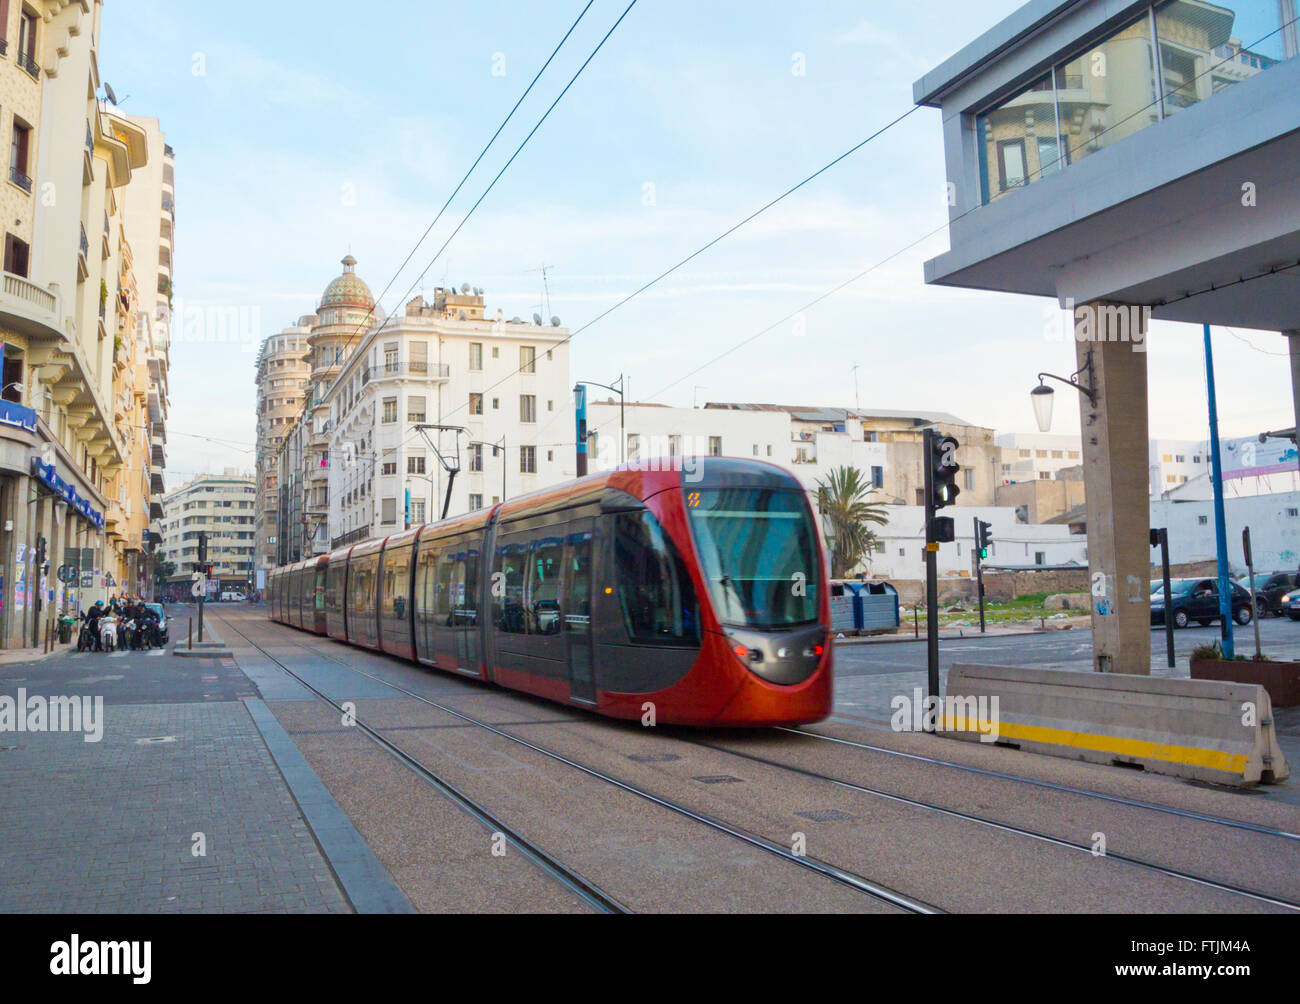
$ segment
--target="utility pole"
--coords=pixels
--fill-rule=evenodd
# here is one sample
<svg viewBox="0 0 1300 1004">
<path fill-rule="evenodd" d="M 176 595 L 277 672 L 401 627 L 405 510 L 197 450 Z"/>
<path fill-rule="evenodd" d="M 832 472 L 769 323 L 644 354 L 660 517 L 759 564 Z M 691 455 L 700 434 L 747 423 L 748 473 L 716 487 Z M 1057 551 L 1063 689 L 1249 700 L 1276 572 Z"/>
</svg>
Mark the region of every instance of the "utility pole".
<svg viewBox="0 0 1300 1004">
<path fill-rule="evenodd" d="M 1254 626 L 1255 652 L 1256 660 L 1260 660 L 1262 656 L 1260 637 L 1259 616 L 1256 595 L 1255 576 L 1252 553 L 1250 528 L 1246 526 L 1243 530 L 1243 546 L 1250 590 L 1252 621 Z"/>
<path fill-rule="evenodd" d="M 580 383 L 574 386 L 575 402 L 576 440 L 576 476 L 580 478 L 585 477 L 588 472 L 587 418 L 586 387 Z"/>
<path fill-rule="evenodd" d="M 1203 329 L 1210 426 L 1212 475 L 1216 537 L 1219 601 L 1221 620 L 1222 651 L 1225 659 L 1232 661 L 1235 657 L 1235 646 L 1228 558 L 1225 508 L 1214 367 L 1210 324 L 1204 324 Z"/>
<path fill-rule="evenodd" d="M 975 561 L 981 634 L 986 634 L 985 593 L 982 571 L 983 562 L 988 556 L 992 540 L 992 525 L 975 517 L 974 521 Z"/>
<path fill-rule="evenodd" d="M 198 560 L 195 570 L 197 574 L 196 585 L 198 592 L 198 642 L 203 643 L 204 609 L 205 599 L 207 591 L 208 571 L 207 559 L 208 551 L 208 536 L 206 531 L 199 531 Z"/>
<path fill-rule="evenodd" d="M 1167 528 L 1154 529 L 1150 531 L 1152 547 L 1160 547 L 1161 551 L 1162 577 L 1165 611 L 1163 620 L 1165 629 L 1168 667 L 1172 669 L 1176 665 L 1170 564 Z"/>
</svg>

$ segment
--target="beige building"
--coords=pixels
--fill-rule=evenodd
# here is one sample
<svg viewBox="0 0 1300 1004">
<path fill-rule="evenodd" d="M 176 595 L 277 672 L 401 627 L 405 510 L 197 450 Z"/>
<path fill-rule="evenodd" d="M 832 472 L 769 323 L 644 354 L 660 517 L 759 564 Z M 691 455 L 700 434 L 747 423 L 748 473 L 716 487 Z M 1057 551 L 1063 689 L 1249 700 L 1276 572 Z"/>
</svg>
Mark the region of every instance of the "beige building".
<svg viewBox="0 0 1300 1004">
<path fill-rule="evenodd" d="M 303 355 L 316 315 L 300 317 L 298 324 L 268 337 L 263 341 L 257 360 L 257 468 L 256 569 L 260 571 L 275 567 L 278 541 L 281 534 L 279 514 L 279 486 L 275 457 L 289 432 L 301 416 L 312 368 Z M 255 588 L 264 588 L 264 582 L 255 581 Z"/>
<path fill-rule="evenodd" d="M 949 414 L 932 412 L 908 412 L 858 409 L 856 413 L 866 441 L 885 444 L 887 460 L 881 494 L 886 502 L 901 505 L 924 505 L 925 460 L 923 443 L 925 427 L 935 428 L 940 434 L 955 437 L 960 445 L 955 457 L 960 465 L 958 506 L 993 506 L 999 480 L 1001 453 L 995 442 L 994 430 L 972 424 Z"/>
<path fill-rule="evenodd" d="M 231 468 L 218 475 L 203 475 L 167 495 L 164 501 L 162 559 L 175 567 L 165 588 L 172 598 L 181 599 L 190 596 L 193 567 L 198 560 L 199 534 L 206 531 L 208 537 L 207 561 L 211 566 L 210 589 L 213 595 L 228 589 L 246 592 L 253 586 L 257 487 L 254 478 Z"/>
<path fill-rule="evenodd" d="M 142 276 L 127 224 L 127 207 L 159 198 L 138 174 L 149 164 L 151 136 L 147 128 L 100 105 L 97 51 L 102 5 L 97 1 L 0 3 L 0 128 L 9 132 L 10 170 L 0 184 L 4 254 L 0 304 L 3 380 L 0 384 L 0 613 L 0 646 L 38 645 L 54 613 L 117 593 L 147 591 L 149 493 L 157 466 L 148 420 L 151 396 L 157 397 L 159 422 L 165 409 L 165 356 L 158 357 L 153 317 L 153 276 Z M 66 586 L 55 572 L 66 567 L 76 571 Z"/>
</svg>

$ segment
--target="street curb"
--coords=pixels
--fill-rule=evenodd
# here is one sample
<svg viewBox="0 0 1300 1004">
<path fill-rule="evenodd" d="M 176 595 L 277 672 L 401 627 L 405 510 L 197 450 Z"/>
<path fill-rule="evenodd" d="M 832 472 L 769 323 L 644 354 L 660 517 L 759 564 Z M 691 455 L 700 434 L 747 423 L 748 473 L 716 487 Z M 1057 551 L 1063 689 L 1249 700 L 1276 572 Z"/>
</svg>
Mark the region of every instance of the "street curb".
<svg viewBox="0 0 1300 1004">
<path fill-rule="evenodd" d="M 962 641 L 1020 637 L 1059 633 L 1075 628 L 1034 629 L 1014 632 L 980 634 L 977 630 L 971 635 L 950 634 L 940 633 L 940 641 Z M 909 636 L 850 637 L 840 638 L 832 636 L 832 644 L 837 645 L 855 645 L 917 643 L 924 642 L 927 638 L 923 632 L 919 637 Z"/>
</svg>

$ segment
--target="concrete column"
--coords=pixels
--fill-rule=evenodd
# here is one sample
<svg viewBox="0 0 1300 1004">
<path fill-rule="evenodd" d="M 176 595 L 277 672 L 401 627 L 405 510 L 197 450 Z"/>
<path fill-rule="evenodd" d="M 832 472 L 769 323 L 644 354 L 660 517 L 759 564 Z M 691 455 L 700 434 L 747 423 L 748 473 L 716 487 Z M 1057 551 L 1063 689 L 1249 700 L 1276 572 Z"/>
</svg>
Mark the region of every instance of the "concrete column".
<svg viewBox="0 0 1300 1004">
<path fill-rule="evenodd" d="M 1289 343 L 1293 399 L 1294 417 L 1297 427 L 1300 427 L 1300 329 L 1286 332 Z"/>
<path fill-rule="evenodd" d="M 1092 608 L 1094 670 L 1101 672 L 1150 675 L 1149 581 L 1151 568 L 1148 453 L 1148 384 L 1144 334 L 1146 323 L 1144 309 L 1095 302 L 1082 308 L 1091 322 L 1089 340 L 1078 341 L 1079 322 L 1076 314 L 1076 351 L 1082 385 L 1091 382 L 1097 392 L 1096 406 L 1080 393 L 1081 420 Z M 1091 377 L 1085 370 L 1091 358 Z"/>
</svg>

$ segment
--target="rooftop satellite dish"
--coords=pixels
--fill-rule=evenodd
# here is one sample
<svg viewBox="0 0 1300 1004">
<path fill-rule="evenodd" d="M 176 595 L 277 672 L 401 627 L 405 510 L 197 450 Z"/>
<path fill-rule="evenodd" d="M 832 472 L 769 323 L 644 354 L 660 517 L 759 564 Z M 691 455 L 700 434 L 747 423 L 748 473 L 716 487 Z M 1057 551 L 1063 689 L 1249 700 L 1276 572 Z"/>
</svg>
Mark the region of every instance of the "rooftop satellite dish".
<svg viewBox="0 0 1300 1004">
<path fill-rule="evenodd" d="M 462 295 L 469 295 L 471 291 L 471 286 L 468 284 L 462 284 L 460 291 Z"/>
<path fill-rule="evenodd" d="M 541 315 L 536 312 L 533 316 L 533 320 L 535 325 L 540 327 L 543 323 Z"/>
<path fill-rule="evenodd" d="M 523 324 L 522 320 L 517 316 L 516 316 L 511 319 L 510 324 Z"/>
<path fill-rule="evenodd" d="M 480 297 L 484 295 L 484 288 L 475 288 L 474 292 L 476 296 Z"/>
<path fill-rule="evenodd" d="M 561 319 L 557 316 L 553 316 L 550 323 L 553 328 L 557 328 L 561 327 Z"/>
<path fill-rule="evenodd" d="M 104 87 L 105 93 L 108 101 L 115 106 L 118 105 L 118 101 L 114 91 L 109 83 L 105 80 Z"/>
</svg>

